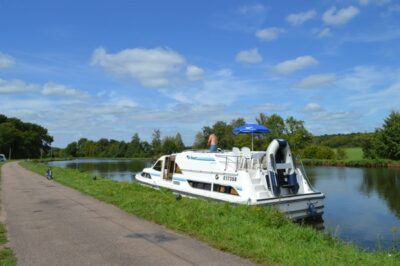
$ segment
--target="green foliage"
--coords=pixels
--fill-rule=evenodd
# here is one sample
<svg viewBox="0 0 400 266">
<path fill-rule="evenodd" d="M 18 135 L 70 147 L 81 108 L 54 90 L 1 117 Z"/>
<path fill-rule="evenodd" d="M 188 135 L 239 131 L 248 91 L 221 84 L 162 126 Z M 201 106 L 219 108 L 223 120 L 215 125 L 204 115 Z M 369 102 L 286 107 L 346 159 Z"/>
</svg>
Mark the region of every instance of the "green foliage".
<svg viewBox="0 0 400 266">
<path fill-rule="evenodd" d="M 17 261 L 15 256 L 14 255 L 12 250 L 8 248 L 3 248 L 1 249 L 0 250 L 0 265 L 3 266 L 13 266 L 17 265 Z"/>
<path fill-rule="evenodd" d="M 78 153 L 78 146 L 77 142 L 73 142 L 69 144 L 68 144 L 64 151 L 66 156 L 69 156 L 76 157 Z"/>
<path fill-rule="evenodd" d="M 8 118 L 4 115 L 0 115 L 0 153 L 9 154 L 10 149 L 12 158 L 39 158 L 40 156 L 44 156 L 50 152 L 50 145 L 54 139 L 48 133 L 46 129 L 36 124 L 22 122 L 21 120 L 14 118 Z"/>
<path fill-rule="evenodd" d="M 285 120 L 277 114 L 273 114 L 269 116 L 261 112 L 258 117 L 255 118 L 258 124 L 266 126 L 270 129 L 271 133 L 267 134 L 253 134 L 254 142 L 254 150 L 266 150 L 270 142 L 274 139 L 282 138 L 284 139 L 288 139 L 291 146 L 294 150 L 302 148 L 311 142 L 311 135 L 304 126 L 304 122 L 290 117 Z M 202 149 L 207 148 L 207 144 L 208 136 L 213 132 L 218 136 L 218 146 L 223 149 L 232 149 L 232 147 L 251 147 L 251 134 L 240 134 L 236 136 L 232 133 L 234 128 L 244 125 L 246 122 L 243 118 L 233 119 L 230 124 L 228 124 L 222 121 L 218 121 L 211 127 L 207 126 L 203 127 L 202 131 L 197 133 L 195 139 L 193 146 L 195 148 Z"/>
<path fill-rule="evenodd" d="M 329 147 L 325 146 L 319 146 L 312 144 L 303 149 L 300 153 L 302 157 L 302 158 L 313 159 L 335 159 L 335 154 L 334 150 Z"/>
<path fill-rule="evenodd" d="M 361 147 L 365 140 L 370 138 L 373 134 L 374 133 L 351 133 L 349 134 L 335 134 L 318 136 L 314 136 L 313 139 L 313 143 L 317 145 L 327 146 L 333 148 L 338 148 Z"/>
<path fill-rule="evenodd" d="M 153 136 L 152 140 L 151 145 L 153 152 L 154 155 L 158 155 L 161 154 L 162 150 L 161 133 L 159 129 L 155 129 L 157 130 L 154 130 L 152 136 Z"/>
<path fill-rule="evenodd" d="M 155 130 L 153 133 L 153 137 L 152 144 L 150 144 L 146 141 L 142 141 L 137 133 L 133 134 L 130 142 L 119 141 L 111 139 L 107 139 L 103 138 L 96 142 L 82 137 L 78 142 L 73 142 L 67 145 L 67 147 L 61 151 L 57 153 L 60 157 L 96 157 L 119 158 L 125 157 L 132 158 L 134 157 L 139 158 L 157 156 L 162 153 L 166 153 L 179 152 L 185 149 L 185 147 L 181 136 L 178 132 L 175 137 L 170 137 L 168 136 L 161 140 L 161 134 L 160 130 Z"/>
<path fill-rule="evenodd" d="M 362 143 L 362 148 L 365 158 L 369 158 L 373 159 L 378 158 L 382 158 L 394 160 L 400 160 L 400 113 L 392 111 L 388 117 L 384 121 L 383 127 L 377 130 L 367 138 L 364 139 Z"/>
<path fill-rule="evenodd" d="M 15 266 L 16 264 L 16 258 L 13 252 L 10 248 L 4 247 L 4 245 L 8 242 L 7 239 L 7 232 L 5 227 L 4 224 L 0 223 L 0 265 L 3 266 Z M 1 168 L 3 164 L 4 163 L 0 163 L 0 180 L 1 178 Z M 2 119 L 3 118 L 1 114 L 0 116 L 0 123 Z"/>
<path fill-rule="evenodd" d="M 82 173 L 73 169 L 63 169 L 54 167 L 53 172 L 56 181 L 93 196 L 100 200 L 113 204 L 128 212 L 175 230 L 186 233 L 225 251 L 250 259 L 259 264 L 270 265 L 399 265 L 400 254 L 393 252 L 390 257 L 386 252 L 371 253 L 362 251 L 352 245 L 340 242 L 322 233 L 307 227 L 292 223 L 283 217 L 281 213 L 272 208 L 241 205 L 233 205 L 204 200 L 185 198 L 177 201 L 172 193 L 165 189 L 155 190 L 132 183 L 117 182 L 105 179 L 93 180 L 91 175 L 87 173 Z M 48 166 L 42 164 L 36 164 L 24 162 L 23 166 L 43 175 Z"/>
<path fill-rule="evenodd" d="M 375 134 L 374 141 L 375 142 L 373 146 L 377 155 L 382 158 L 385 158 L 395 160 L 400 160 L 400 113 L 393 111 L 385 120 L 382 129 L 378 129 Z"/>
<path fill-rule="evenodd" d="M 339 160 L 343 160 L 347 159 L 347 154 L 345 150 L 346 149 L 340 148 L 339 147 L 336 151 L 336 159 Z"/>
</svg>

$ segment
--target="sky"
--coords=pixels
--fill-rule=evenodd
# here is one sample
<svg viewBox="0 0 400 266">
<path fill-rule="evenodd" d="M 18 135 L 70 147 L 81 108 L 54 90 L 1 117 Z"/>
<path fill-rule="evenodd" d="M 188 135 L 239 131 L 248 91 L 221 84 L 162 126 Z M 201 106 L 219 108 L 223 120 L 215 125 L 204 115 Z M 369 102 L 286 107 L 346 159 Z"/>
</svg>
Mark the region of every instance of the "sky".
<svg viewBox="0 0 400 266">
<path fill-rule="evenodd" d="M 135 132 L 141 139 L 151 141 L 153 130 L 160 129 L 162 136 L 174 136 L 179 131 L 186 145 L 191 145 L 197 132 L 204 126 L 211 126 L 217 121 L 229 122 L 242 116 L 247 122 L 254 122 L 259 113 L 271 114 L 276 113 L 285 118 L 291 116 L 304 121 L 307 129 L 314 135 L 372 131 L 381 126 L 390 111 L 400 111 L 400 1 L 388 0 L 284 1 L 183 1 L 106 1 L 56 1 L 0 0 L 0 113 L 44 126 L 54 138 L 53 146 L 62 147 L 83 137 L 94 140 L 105 138 L 129 141 Z"/>
</svg>

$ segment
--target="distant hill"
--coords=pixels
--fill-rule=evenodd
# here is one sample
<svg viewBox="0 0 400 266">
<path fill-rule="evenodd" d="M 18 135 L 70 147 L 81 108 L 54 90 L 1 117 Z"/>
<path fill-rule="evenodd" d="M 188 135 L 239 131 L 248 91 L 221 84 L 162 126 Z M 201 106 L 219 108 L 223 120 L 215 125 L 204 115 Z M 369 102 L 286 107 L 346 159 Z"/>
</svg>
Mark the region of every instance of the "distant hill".
<svg viewBox="0 0 400 266">
<path fill-rule="evenodd" d="M 327 146 L 333 148 L 341 148 L 360 147 L 362 146 L 362 142 L 371 137 L 374 133 L 351 133 L 347 134 L 333 134 L 329 135 L 313 136 L 313 143 L 319 145 Z"/>
</svg>

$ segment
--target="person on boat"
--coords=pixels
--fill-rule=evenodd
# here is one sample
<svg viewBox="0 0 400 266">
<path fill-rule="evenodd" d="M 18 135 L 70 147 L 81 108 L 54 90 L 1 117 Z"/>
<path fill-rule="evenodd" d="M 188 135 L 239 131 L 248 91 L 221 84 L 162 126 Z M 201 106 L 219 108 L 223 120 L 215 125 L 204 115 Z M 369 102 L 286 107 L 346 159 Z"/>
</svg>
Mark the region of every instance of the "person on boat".
<svg viewBox="0 0 400 266">
<path fill-rule="evenodd" d="M 217 148 L 218 140 L 217 136 L 213 133 L 215 132 L 211 132 L 211 133 L 208 139 L 208 145 L 210 145 L 210 147 L 209 151 L 212 152 L 217 152 Z"/>
</svg>

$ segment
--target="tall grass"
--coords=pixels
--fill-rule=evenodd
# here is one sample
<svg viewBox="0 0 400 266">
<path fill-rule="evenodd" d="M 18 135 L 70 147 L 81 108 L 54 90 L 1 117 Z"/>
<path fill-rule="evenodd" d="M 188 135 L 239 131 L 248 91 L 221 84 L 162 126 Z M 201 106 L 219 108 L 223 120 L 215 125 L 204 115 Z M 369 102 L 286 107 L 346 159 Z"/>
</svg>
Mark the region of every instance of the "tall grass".
<svg viewBox="0 0 400 266">
<path fill-rule="evenodd" d="M 3 221 L 0 221 L 0 265 L 3 266 L 12 266 L 16 265 L 16 259 L 13 252 L 10 248 L 4 246 L 8 242 L 7 240 L 6 231 L 5 225 L 1 223 Z M 2 167 L 4 163 L 0 162 L 0 180 L 1 178 L 1 167 Z"/>
<path fill-rule="evenodd" d="M 206 242 L 215 247 L 238 255 L 264 265 L 400 265 L 400 255 L 397 251 L 391 255 L 384 251 L 373 253 L 365 252 L 352 245 L 340 242 L 311 228 L 295 224 L 288 220 L 280 213 L 272 208 L 237 205 L 233 205 L 204 200 L 185 198 L 179 200 L 169 191 L 164 189 L 156 190 L 133 183 L 116 182 L 102 178 L 94 178 L 88 173 L 72 169 L 65 169 L 53 167 L 54 180 L 68 186 L 106 202 L 116 205 L 127 212 L 184 233 Z M 44 176 L 47 165 L 24 161 L 21 165 Z"/>
</svg>

